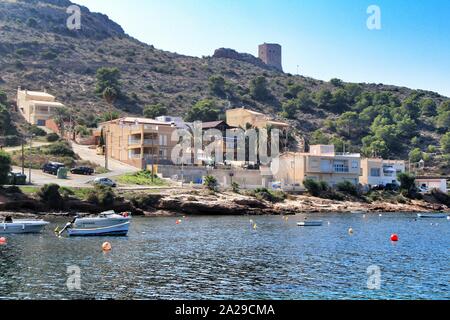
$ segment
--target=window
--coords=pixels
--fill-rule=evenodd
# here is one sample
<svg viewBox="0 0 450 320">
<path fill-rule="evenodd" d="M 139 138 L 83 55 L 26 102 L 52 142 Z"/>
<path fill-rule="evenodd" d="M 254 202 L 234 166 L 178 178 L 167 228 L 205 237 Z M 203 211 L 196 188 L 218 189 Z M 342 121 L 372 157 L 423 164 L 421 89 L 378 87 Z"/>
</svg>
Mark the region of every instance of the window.
<svg viewBox="0 0 450 320">
<path fill-rule="evenodd" d="M 334 171 L 338 173 L 345 173 L 349 172 L 349 169 L 347 161 L 340 160 L 336 160 L 334 163 Z"/>
<path fill-rule="evenodd" d="M 381 176 L 381 172 L 380 168 L 371 168 L 370 172 L 370 176 L 375 177 L 379 177 Z"/>
<path fill-rule="evenodd" d="M 356 160 L 352 160 L 352 169 L 358 169 L 359 167 L 359 162 Z"/>
<path fill-rule="evenodd" d="M 165 135 L 160 135 L 159 138 L 159 144 L 165 146 L 167 145 L 167 136 Z"/>
</svg>

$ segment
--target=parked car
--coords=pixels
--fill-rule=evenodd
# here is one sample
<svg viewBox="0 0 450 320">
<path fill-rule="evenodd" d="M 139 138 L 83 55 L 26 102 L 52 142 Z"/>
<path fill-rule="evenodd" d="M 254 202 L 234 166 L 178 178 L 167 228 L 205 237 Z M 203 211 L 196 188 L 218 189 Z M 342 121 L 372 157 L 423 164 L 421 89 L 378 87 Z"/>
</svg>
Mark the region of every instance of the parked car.
<svg viewBox="0 0 450 320">
<path fill-rule="evenodd" d="M 385 185 L 384 189 L 388 191 L 397 191 L 401 188 L 400 187 L 397 183 L 389 183 Z"/>
<path fill-rule="evenodd" d="M 56 176 L 60 168 L 65 168 L 65 165 L 61 163 L 53 162 L 49 162 L 43 166 L 42 171 L 45 173 L 51 174 Z"/>
<path fill-rule="evenodd" d="M 24 174 L 20 173 L 10 172 L 8 175 L 8 183 L 11 185 L 24 185 L 26 184 L 27 176 Z"/>
<path fill-rule="evenodd" d="M 95 184 L 93 185 L 98 185 L 110 187 L 116 187 L 117 185 L 114 181 L 108 178 L 102 177 L 98 178 L 96 178 L 93 183 Z"/>
<path fill-rule="evenodd" d="M 71 169 L 70 171 L 72 174 L 85 175 L 90 175 L 94 174 L 94 169 L 90 168 L 91 167 L 79 166 L 81 167 L 76 167 Z"/>
</svg>

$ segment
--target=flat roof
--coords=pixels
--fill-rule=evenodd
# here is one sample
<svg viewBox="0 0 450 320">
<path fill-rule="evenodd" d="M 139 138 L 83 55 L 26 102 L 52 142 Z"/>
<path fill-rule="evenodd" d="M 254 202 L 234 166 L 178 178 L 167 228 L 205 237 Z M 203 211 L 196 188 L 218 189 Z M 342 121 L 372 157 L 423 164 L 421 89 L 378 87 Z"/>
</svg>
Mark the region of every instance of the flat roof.
<svg viewBox="0 0 450 320">
<path fill-rule="evenodd" d="M 115 119 L 111 121 L 103 122 L 103 124 L 108 123 L 116 123 L 120 122 L 129 123 L 146 124 L 150 124 L 161 125 L 171 126 L 171 123 L 167 122 L 163 122 L 152 119 L 135 117 L 124 117 L 116 119 Z"/>
<path fill-rule="evenodd" d="M 58 107 L 56 106 L 62 107 L 65 105 L 59 102 L 45 101 L 30 100 L 29 102 L 32 104 L 36 105 L 49 106 L 53 106 Z"/>
<path fill-rule="evenodd" d="M 45 92 L 36 91 L 22 90 L 20 91 L 23 92 L 27 94 L 27 95 L 38 96 L 45 97 L 54 98 L 56 97 L 52 95 Z"/>
</svg>

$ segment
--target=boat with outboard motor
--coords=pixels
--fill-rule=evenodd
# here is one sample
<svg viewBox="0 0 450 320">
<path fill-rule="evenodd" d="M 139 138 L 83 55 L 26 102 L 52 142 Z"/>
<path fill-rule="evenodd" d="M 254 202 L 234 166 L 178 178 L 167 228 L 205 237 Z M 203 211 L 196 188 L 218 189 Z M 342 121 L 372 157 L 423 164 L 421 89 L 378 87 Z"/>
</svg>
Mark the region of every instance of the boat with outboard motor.
<svg viewBox="0 0 450 320">
<path fill-rule="evenodd" d="M 75 236 L 127 236 L 131 221 L 131 217 L 130 213 L 126 212 L 118 214 L 114 211 L 101 212 L 97 217 L 87 217 L 83 218 L 77 217 L 71 222 L 67 224 L 61 231 L 57 231 L 58 235 L 60 235 L 67 231 L 68 236 L 74 237 Z"/>
<path fill-rule="evenodd" d="M 13 219 L 9 216 L 4 219 L 4 221 L 0 223 L 0 234 L 20 234 L 37 233 L 41 233 L 44 229 L 49 223 L 43 220 L 23 219 Z"/>
</svg>

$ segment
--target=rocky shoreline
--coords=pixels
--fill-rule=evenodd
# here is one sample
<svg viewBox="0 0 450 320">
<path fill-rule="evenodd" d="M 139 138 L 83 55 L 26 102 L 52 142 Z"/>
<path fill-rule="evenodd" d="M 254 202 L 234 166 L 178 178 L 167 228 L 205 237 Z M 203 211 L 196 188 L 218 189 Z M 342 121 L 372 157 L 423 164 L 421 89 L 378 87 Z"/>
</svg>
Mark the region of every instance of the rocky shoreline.
<svg viewBox="0 0 450 320">
<path fill-rule="evenodd" d="M 341 201 L 318 198 L 304 195 L 290 196 L 283 201 L 275 203 L 250 196 L 228 192 L 217 193 L 203 190 L 199 191 L 176 191 L 154 194 L 150 193 L 134 193 L 130 199 L 120 198 L 112 205 L 106 207 L 75 199 L 65 199 L 65 209 L 60 211 L 53 211 L 44 203 L 37 199 L 26 196 L 17 195 L 10 197 L 0 196 L 0 216 L 10 215 L 14 217 L 31 216 L 72 216 L 78 214 L 84 215 L 95 214 L 105 210 L 114 210 L 118 212 L 129 211 L 134 215 L 143 216 L 207 215 L 294 215 L 300 213 L 310 214 L 315 213 L 350 213 L 355 211 L 372 212 L 405 212 L 409 213 L 428 212 L 450 212 L 449 207 L 441 204 L 435 204 L 419 200 L 410 200 L 406 203 L 391 203 L 384 201 L 377 201 L 370 203 L 352 200 Z"/>
</svg>

